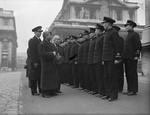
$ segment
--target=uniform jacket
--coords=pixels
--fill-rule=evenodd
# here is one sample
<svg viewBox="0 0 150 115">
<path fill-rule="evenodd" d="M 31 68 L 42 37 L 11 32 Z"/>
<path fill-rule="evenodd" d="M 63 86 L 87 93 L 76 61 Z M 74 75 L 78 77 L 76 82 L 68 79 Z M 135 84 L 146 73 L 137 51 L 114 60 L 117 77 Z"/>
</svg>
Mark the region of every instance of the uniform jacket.
<svg viewBox="0 0 150 115">
<path fill-rule="evenodd" d="M 34 62 L 39 63 L 40 62 L 40 58 L 39 54 L 38 50 L 39 52 L 38 47 L 39 49 L 39 45 L 41 42 L 41 40 L 34 36 L 34 37 L 29 40 L 28 45 L 28 51 L 29 49 L 28 54 L 30 58 L 30 60 L 32 63 L 36 63 Z"/>
<path fill-rule="evenodd" d="M 75 63 L 76 60 L 77 62 L 77 58 L 79 45 L 75 43 L 73 43 L 71 47 L 70 59 L 72 63 Z"/>
<path fill-rule="evenodd" d="M 95 42 L 94 56 L 94 63 L 101 63 L 102 59 L 103 43 L 103 34 L 102 34 L 98 36 L 97 35 L 96 44 Z"/>
<path fill-rule="evenodd" d="M 91 39 L 90 40 L 88 54 L 88 64 L 93 64 L 94 62 L 94 52 L 96 40 L 96 37 Z"/>
<path fill-rule="evenodd" d="M 133 31 L 129 31 L 127 36 L 124 42 L 124 47 L 123 58 L 127 58 L 132 59 L 135 57 L 139 57 L 141 49 L 142 49 L 141 43 L 140 39 L 139 34 Z"/>
<path fill-rule="evenodd" d="M 104 34 L 103 46 L 103 50 L 102 59 L 104 61 L 111 61 L 115 60 L 115 58 L 117 55 L 118 53 L 120 56 L 119 47 L 119 42 L 118 41 L 119 37 L 117 31 L 112 28 L 108 30 L 106 30 L 106 32 Z"/>
<path fill-rule="evenodd" d="M 27 51 L 29 62 L 30 62 L 29 67 L 30 68 L 29 71 L 28 76 L 30 80 L 36 80 L 40 79 L 41 73 L 41 68 L 40 57 L 39 50 L 39 46 L 41 42 L 41 40 L 34 36 L 34 37 L 29 40 L 28 45 L 28 51 Z M 34 64 L 35 63 L 39 64 L 35 67 Z"/>
<path fill-rule="evenodd" d="M 82 63 L 83 63 L 87 64 L 88 60 L 88 56 L 89 48 L 90 40 L 86 40 L 83 44 L 83 56 L 82 60 L 83 58 Z"/>
<path fill-rule="evenodd" d="M 80 43 L 80 45 L 78 49 L 78 53 L 77 60 L 79 64 L 83 63 L 83 46 L 84 42 Z"/>
</svg>

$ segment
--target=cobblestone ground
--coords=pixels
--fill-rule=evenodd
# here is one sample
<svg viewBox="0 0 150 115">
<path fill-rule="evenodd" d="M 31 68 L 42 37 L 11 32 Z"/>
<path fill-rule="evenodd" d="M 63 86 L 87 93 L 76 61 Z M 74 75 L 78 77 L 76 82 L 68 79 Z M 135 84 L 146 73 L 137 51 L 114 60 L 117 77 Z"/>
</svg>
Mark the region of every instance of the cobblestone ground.
<svg viewBox="0 0 150 115">
<path fill-rule="evenodd" d="M 6 73 L 0 73 L 0 115 L 3 114 L 8 114 L 6 115 L 11 114 L 18 114 L 18 103 L 19 91 L 19 87 L 21 72 L 10 72 Z"/>
</svg>

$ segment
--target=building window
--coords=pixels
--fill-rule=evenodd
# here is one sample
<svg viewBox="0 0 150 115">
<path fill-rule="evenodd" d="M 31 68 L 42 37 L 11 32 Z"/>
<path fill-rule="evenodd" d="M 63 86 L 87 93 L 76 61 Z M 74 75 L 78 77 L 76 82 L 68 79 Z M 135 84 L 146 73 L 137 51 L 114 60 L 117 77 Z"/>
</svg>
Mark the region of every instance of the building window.
<svg viewBox="0 0 150 115">
<path fill-rule="evenodd" d="M 134 11 L 129 10 L 131 11 L 129 11 L 129 16 L 131 20 L 135 21 L 135 16 Z"/>
<path fill-rule="evenodd" d="M 9 19 L 3 19 L 4 25 L 7 26 L 11 23 L 10 22 Z"/>
<path fill-rule="evenodd" d="M 122 10 L 121 9 L 117 9 L 116 12 L 116 17 L 118 21 L 122 21 Z"/>
<path fill-rule="evenodd" d="M 2 51 L 8 51 L 8 42 L 6 41 L 7 42 L 4 41 L 2 45 Z"/>
<path fill-rule="evenodd" d="M 84 7 L 81 7 L 79 11 L 77 11 L 77 18 L 80 19 L 89 19 L 90 17 L 90 13 L 88 9 Z"/>
<path fill-rule="evenodd" d="M 96 19 L 97 17 L 97 10 L 95 8 L 91 8 L 90 11 L 90 18 L 92 19 Z"/>
</svg>

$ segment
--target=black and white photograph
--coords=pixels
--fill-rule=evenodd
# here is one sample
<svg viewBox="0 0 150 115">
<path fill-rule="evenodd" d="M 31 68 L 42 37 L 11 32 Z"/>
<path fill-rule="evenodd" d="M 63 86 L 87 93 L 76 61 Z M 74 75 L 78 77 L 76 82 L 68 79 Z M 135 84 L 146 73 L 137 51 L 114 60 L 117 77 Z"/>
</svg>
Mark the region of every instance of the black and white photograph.
<svg viewBox="0 0 150 115">
<path fill-rule="evenodd" d="M 150 0 L 0 0 L 0 115 L 63 115 L 105 115 L 150 115 L 150 12 Z"/>
</svg>

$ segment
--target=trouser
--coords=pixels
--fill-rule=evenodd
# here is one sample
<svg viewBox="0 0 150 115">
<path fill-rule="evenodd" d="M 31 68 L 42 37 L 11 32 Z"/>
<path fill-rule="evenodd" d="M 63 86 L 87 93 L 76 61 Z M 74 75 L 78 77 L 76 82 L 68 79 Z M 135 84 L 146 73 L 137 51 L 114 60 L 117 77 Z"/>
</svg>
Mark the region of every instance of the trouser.
<svg viewBox="0 0 150 115">
<path fill-rule="evenodd" d="M 82 89 L 84 86 L 84 64 L 83 63 L 79 63 L 78 66 L 78 70 L 79 84 Z"/>
<path fill-rule="evenodd" d="M 61 87 L 61 83 L 63 83 L 62 77 L 63 79 L 64 75 L 62 68 L 63 68 L 63 64 L 58 64 L 57 67 L 57 73 L 59 78 L 58 85 L 58 89 L 59 91 Z"/>
<path fill-rule="evenodd" d="M 30 88 L 31 88 L 31 92 L 32 94 L 37 93 L 39 91 L 39 93 L 41 93 L 41 88 L 40 88 L 40 79 L 37 80 L 30 80 Z M 37 90 L 39 90 L 37 91 Z"/>
<path fill-rule="evenodd" d="M 116 64 L 116 73 L 118 76 L 118 91 L 121 92 L 123 91 L 124 81 L 124 69 L 123 62 L 118 63 L 120 64 Z"/>
<path fill-rule="evenodd" d="M 128 92 L 134 92 L 134 93 L 138 92 L 138 82 L 137 67 L 137 60 L 128 59 L 124 59 L 125 69 L 126 76 L 127 82 L 127 88 Z"/>
<path fill-rule="evenodd" d="M 74 64 L 68 64 L 68 81 L 69 85 L 73 85 L 73 75 L 72 71 Z"/>
<path fill-rule="evenodd" d="M 74 64 L 73 68 L 71 69 L 73 69 L 72 73 L 73 77 L 74 86 L 78 88 L 79 86 L 79 75 L 78 70 L 79 64 Z"/>
<path fill-rule="evenodd" d="M 118 76 L 114 74 L 116 73 L 116 67 L 114 66 L 116 66 L 113 61 L 104 61 L 104 82 L 105 92 L 106 96 L 107 96 L 113 99 L 117 99 L 118 97 Z"/>
<path fill-rule="evenodd" d="M 61 78 L 63 83 L 67 83 L 68 81 L 68 64 L 66 63 L 64 63 L 62 68 L 63 74 Z"/>
<path fill-rule="evenodd" d="M 89 67 L 88 71 L 89 73 L 89 82 L 88 82 L 90 87 L 89 88 L 90 91 L 92 91 L 96 92 L 97 88 L 96 80 L 95 69 L 95 64 L 89 64 L 88 68 Z"/>
<path fill-rule="evenodd" d="M 90 85 L 91 85 L 89 82 L 89 74 L 88 67 L 89 69 L 88 64 L 84 64 L 84 87 L 83 85 L 84 89 L 90 90 L 88 89 L 90 89 Z"/>
<path fill-rule="evenodd" d="M 100 64 L 102 63 L 98 63 L 95 65 L 96 77 L 96 83 L 98 87 L 98 93 L 101 95 L 105 95 L 104 82 L 104 65 Z"/>
</svg>

